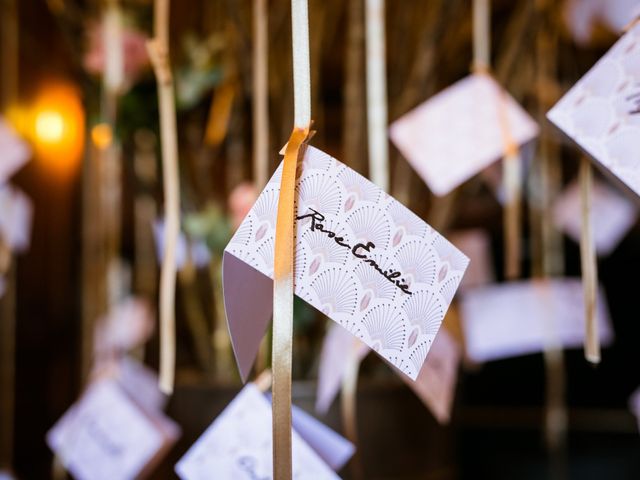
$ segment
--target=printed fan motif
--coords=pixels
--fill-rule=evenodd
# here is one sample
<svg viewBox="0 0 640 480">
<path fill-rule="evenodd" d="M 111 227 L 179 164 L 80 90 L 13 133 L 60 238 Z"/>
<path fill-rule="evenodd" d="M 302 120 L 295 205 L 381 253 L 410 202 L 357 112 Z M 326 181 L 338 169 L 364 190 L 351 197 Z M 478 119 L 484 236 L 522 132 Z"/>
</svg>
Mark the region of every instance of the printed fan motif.
<svg viewBox="0 0 640 480">
<path fill-rule="evenodd" d="M 295 293 L 356 336 L 412 379 L 416 378 L 468 263 L 468 259 L 421 219 L 366 179 L 328 155 L 312 147 L 308 147 L 301 166 L 296 208 L 298 216 L 309 215 L 313 209 L 325 218 L 321 221 L 305 218 L 296 221 L 296 258 Z M 280 165 L 225 251 L 269 277 L 273 275 L 273 241 L 275 234 L 274 218 L 279 188 Z M 366 258 L 357 258 L 351 249 L 360 243 L 365 247 L 369 241 L 375 244 L 367 251 L 362 247 L 356 252 Z M 423 317 L 418 319 L 415 309 L 424 309 Z M 314 222 L 322 224 L 322 229 L 311 230 Z M 406 285 L 407 294 L 395 282 Z M 409 298 L 416 306 L 409 308 Z M 423 308 L 422 301 L 429 303 Z"/>
<path fill-rule="evenodd" d="M 640 111 L 640 22 L 633 26 L 595 65 L 547 114 L 548 118 L 600 164 L 640 196 Z"/>
</svg>

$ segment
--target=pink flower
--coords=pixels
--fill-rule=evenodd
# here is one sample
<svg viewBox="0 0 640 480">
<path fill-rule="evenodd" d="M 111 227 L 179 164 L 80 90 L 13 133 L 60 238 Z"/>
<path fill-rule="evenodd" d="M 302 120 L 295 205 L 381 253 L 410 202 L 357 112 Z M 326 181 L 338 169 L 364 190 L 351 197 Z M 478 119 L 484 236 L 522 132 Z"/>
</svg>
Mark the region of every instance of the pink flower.
<svg viewBox="0 0 640 480">
<path fill-rule="evenodd" d="M 124 74 L 126 86 L 130 86 L 149 66 L 149 59 L 146 47 L 146 43 L 148 38 L 144 33 L 128 27 L 123 26 L 122 33 L 122 43 L 124 63 Z M 84 59 L 84 66 L 86 70 L 93 74 L 100 75 L 104 73 L 105 63 L 104 40 L 103 29 L 102 24 L 92 24 L 88 29 L 88 47 Z"/>
<path fill-rule="evenodd" d="M 237 228 L 242 222 L 257 199 L 258 193 L 254 185 L 249 182 L 243 182 L 234 188 L 229 197 L 229 208 L 231 216 L 233 228 Z"/>
</svg>

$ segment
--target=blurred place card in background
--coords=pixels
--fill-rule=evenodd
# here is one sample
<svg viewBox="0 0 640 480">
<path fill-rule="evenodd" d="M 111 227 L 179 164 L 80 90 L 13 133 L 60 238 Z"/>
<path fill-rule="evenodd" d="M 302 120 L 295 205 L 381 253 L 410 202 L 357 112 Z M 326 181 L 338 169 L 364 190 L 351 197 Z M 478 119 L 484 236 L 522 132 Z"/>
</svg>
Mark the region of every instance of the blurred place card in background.
<svg viewBox="0 0 640 480">
<path fill-rule="evenodd" d="M 427 358 L 415 382 L 399 372 L 399 375 L 429 409 L 440 423 L 448 423 L 454 396 L 457 379 L 458 367 L 461 357 L 460 347 L 453 338 L 445 329 L 441 328 L 438 333 Z M 321 413 L 326 413 L 333 402 L 339 391 L 348 363 L 346 359 L 349 354 L 349 349 L 354 349 L 351 353 L 361 359 L 371 350 L 339 325 L 333 324 L 329 329 L 324 339 L 318 374 L 318 385 L 316 410 Z"/>
<path fill-rule="evenodd" d="M 338 324 L 331 322 L 324 337 L 319 364 L 316 403 L 316 411 L 322 414 L 326 414 L 340 389 L 344 375 L 349 364 L 348 355 L 355 355 L 359 362 L 371 351 L 367 346 Z"/>
<path fill-rule="evenodd" d="M 209 265 L 211 255 L 207 246 L 203 240 L 198 240 L 192 241 L 182 232 L 180 232 L 176 246 L 176 267 L 181 270 L 189 259 L 196 268 L 203 268 Z M 154 222 L 153 228 L 158 262 L 161 263 L 164 253 L 164 218 Z"/>
<path fill-rule="evenodd" d="M 578 279 L 558 279 L 546 281 L 521 281 L 485 287 L 468 291 L 463 295 L 461 305 L 462 324 L 465 336 L 466 352 L 469 358 L 476 362 L 482 362 L 525 355 L 542 351 L 546 345 L 560 345 L 566 348 L 582 347 L 585 334 L 585 317 L 582 282 Z M 597 317 L 602 345 L 608 345 L 613 339 L 606 302 L 604 294 L 600 290 L 597 301 Z"/>
<path fill-rule="evenodd" d="M 249 383 L 242 390 L 187 452 L 176 465 L 175 469 L 181 480 L 210 480 L 214 471 L 216 478 L 227 479 L 272 479 L 272 415 L 270 402 L 253 383 Z M 306 479 L 318 480 L 339 478 L 306 441 L 302 437 L 296 426 L 295 408 L 294 410 L 292 438 L 293 462 L 293 478 L 301 480 Z M 334 432 L 335 437 L 329 437 L 325 434 L 314 439 L 321 444 L 315 447 L 323 450 L 325 455 L 342 466 L 353 452 L 353 446 Z M 341 453 L 336 457 L 332 452 L 331 444 L 336 441 L 335 436 L 340 440 L 338 447 L 342 453 L 346 442 L 350 452 L 345 460 Z M 309 415 L 303 421 L 303 430 L 314 434 L 315 430 L 314 426 L 309 427 Z"/>
<path fill-rule="evenodd" d="M 570 32 L 578 44 L 586 46 L 592 38 L 596 26 L 603 25 L 615 33 L 621 33 L 640 13 L 640 3 L 636 0 L 568 0 L 564 7 L 564 17 Z"/>
<path fill-rule="evenodd" d="M 548 118 L 561 130 L 597 161 L 604 171 L 616 178 L 638 195 L 640 194 L 640 103 L 640 23 L 637 23 L 589 70 L 547 114 Z"/>
<path fill-rule="evenodd" d="M 18 170 L 27 163 L 31 154 L 30 150 L 26 142 L 22 140 L 9 124 L 0 116 L 0 183 L 4 183 Z"/>
<path fill-rule="evenodd" d="M 431 98 L 393 123 L 390 129 L 390 138 L 435 195 L 441 196 L 445 195 L 504 156 L 506 143 L 503 121 L 508 121 L 509 136 L 520 146 L 537 137 L 539 129 L 536 123 L 494 79 L 484 74 L 473 74 L 459 81 Z"/>
<path fill-rule="evenodd" d="M 450 241 L 466 255 L 469 257 L 470 261 L 469 267 L 466 272 L 460 285 L 460 291 L 470 288 L 482 286 L 493 282 L 495 277 L 493 262 L 493 258 L 491 252 L 491 240 L 488 232 L 481 229 L 469 229 L 465 230 L 452 231 L 449 236 Z"/>
<path fill-rule="evenodd" d="M 632 202 L 604 183 L 600 182 L 594 182 L 592 188 L 591 208 L 590 210 L 595 248 L 599 255 L 606 256 L 612 252 L 636 222 L 637 216 L 637 208 Z M 572 182 L 555 202 L 554 209 L 554 217 L 557 226 L 576 242 L 580 243 L 581 229 L 581 199 L 579 186 L 577 182 Z"/>
<path fill-rule="evenodd" d="M 160 412 L 146 412 L 129 397 L 114 380 L 107 379 L 98 381 L 90 385 L 77 403 L 73 405 L 47 434 L 47 443 L 60 459 L 65 467 L 77 480 L 127 480 L 141 477 L 148 473 L 167 451 L 179 435 L 179 427 Z"/>
<path fill-rule="evenodd" d="M 457 382 L 459 365 L 461 358 L 461 348 L 445 328 L 441 328 L 434 342 L 427 359 L 415 382 L 410 380 L 403 376 L 402 377 L 405 382 L 429 409 L 440 424 L 447 424 L 450 419 Z"/>
<path fill-rule="evenodd" d="M 412 379 L 417 377 L 468 264 L 468 258 L 437 232 L 408 209 L 359 174 L 318 149 L 308 146 L 301 167 L 297 191 L 295 277 L 295 293 L 360 339 L 390 363 Z M 280 166 L 225 249 L 223 264 L 225 307 L 235 355 L 243 380 L 247 377 L 272 314 L 274 250 L 275 227 L 281 170 Z"/>
<path fill-rule="evenodd" d="M 33 213 L 33 206 L 31 200 L 20 190 L 8 184 L 0 185 L 0 235 L 8 244 L 12 251 L 17 252 L 24 252 L 29 248 Z"/>
<path fill-rule="evenodd" d="M 632 394 L 629 399 L 629 408 L 632 414 L 636 417 L 638 424 L 638 428 L 640 431 L 640 388 L 637 388 Z"/>
</svg>

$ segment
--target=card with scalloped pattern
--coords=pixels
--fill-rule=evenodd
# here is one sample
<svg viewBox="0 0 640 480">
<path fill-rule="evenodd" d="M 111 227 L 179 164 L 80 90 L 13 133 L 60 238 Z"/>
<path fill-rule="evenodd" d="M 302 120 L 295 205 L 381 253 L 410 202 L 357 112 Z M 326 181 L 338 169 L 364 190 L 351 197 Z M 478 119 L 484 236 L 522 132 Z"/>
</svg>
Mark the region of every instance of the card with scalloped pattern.
<svg viewBox="0 0 640 480">
<path fill-rule="evenodd" d="M 537 124 L 493 78 L 484 74 L 473 74 L 459 81 L 426 101 L 394 122 L 390 128 L 390 138 L 435 195 L 445 195 L 489 166 L 503 156 L 506 142 L 501 119 L 501 103 L 505 101 L 505 117 L 512 140 L 521 146 L 537 137 L 539 130 Z"/>
<path fill-rule="evenodd" d="M 624 35 L 613 46 L 558 102 L 547 114 L 548 119 L 594 159 L 603 170 L 619 180 L 636 194 L 640 195 L 640 114 L 640 23 L 637 23 Z"/>
<path fill-rule="evenodd" d="M 29 159 L 31 153 L 27 144 L 1 116 L 0 119 L 0 183 L 6 182 L 14 173 L 25 165 Z"/>
<path fill-rule="evenodd" d="M 295 264 L 295 293 L 353 334 L 403 373 L 415 380 L 467 267 L 469 259 L 425 222 L 378 187 L 336 159 L 313 147 L 308 147 L 299 170 L 300 176 L 297 182 Z M 236 358 L 243 380 L 247 377 L 272 314 L 272 288 L 275 228 L 281 171 L 280 165 L 225 249 L 223 264 L 224 297 L 229 329 Z"/>
<path fill-rule="evenodd" d="M 248 383 L 207 429 L 176 465 L 175 471 L 182 480 L 207 480 L 213 477 L 224 479 L 272 479 L 272 419 L 271 404 L 253 383 Z M 340 479 L 303 438 L 294 426 L 292 433 L 292 457 L 293 479 L 335 480 Z M 335 439 L 316 438 L 321 444 L 318 448 L 335 446 Z M 317 425 L 312 427 L 313 433 L 317 433 Z M 297 417 L 299 411 L 295 409 L 293 415 Z M 353 445 L 349 453 L 353 453 Z"/>
</svg>

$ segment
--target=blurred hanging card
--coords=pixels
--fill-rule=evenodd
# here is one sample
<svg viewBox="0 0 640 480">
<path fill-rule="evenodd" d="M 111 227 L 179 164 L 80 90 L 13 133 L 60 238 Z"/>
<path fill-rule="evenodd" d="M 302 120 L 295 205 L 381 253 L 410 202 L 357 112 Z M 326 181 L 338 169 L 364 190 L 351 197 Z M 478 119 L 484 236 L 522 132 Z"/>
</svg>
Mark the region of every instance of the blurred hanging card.
<svg viewBox="0 0 640 480">
<path fill-rule="evenodd" d="M 640 3 L 636 0 L 570 0 L 565 3 L 564 12 L 565 20 L 570 31 L 577 43 L 583 45 L 588 44 L 592 38 L 596 25 L 601 24 L 616 33 L 622 32 L 640 13 Z"/>
<path fill-rule="evenodd" d="M 188 240 L 184 233 L 180 232 L 176 246 L 176 265 L 179 270 L 183 268 L 189 258 L 188 255 L 196 268 L 204 268 L 209 264 L 210 258 L 210 253 L 204 241 L 192 241 Z M 161 263 L 162 261 L 164 246 L 164 219 L 155 221 L 153 226 L 158 262 Z"/>
<path fill-rule="evenodd" d="M 577 279 L 563 279 L 561 280 L 515 282 L 476 289 L 465 293 L 462 298 L 461 311 L 467 354 L 470 359 L 476 362 L 481 362 L 530 354 L 542 351 L 546 343 L 558 343 L 569 349 L 582 346 L 585 334 L 585 318 L 582 283 Z M 597 320 L 599 325 L 602 345 L 610 343 L 613 337 L 604 295 L 600 292 L 597 303 Z"/>
<path fill-rule="evenodd" d="M 30 150 L 26 143 L 22 140 L 9 124 L 0 116 L 0 183 L 4 183 L 29 160 L 30 154 Z"/>
<path fill-rule="evenodd" d="M 637 23 L 605 54 L 547 114 L 551 121 L 596 160 L 598 164 L 638 195 L 640 195 L 640 120 L 640 56 L 640 23 Z"/>
<path fill-rule="evenodd" d="M 97 356 L 107 354 L 127 352 L 146 342 L 153 332 L 154 322 L 150 307 L 146 301 L 138 298 L 130 297 L 114 306 L 108 314 L 102 317 L 97 321 L 94 339 L 94 347 Z"/>
<path fill-rule="evenodd" d="M 596 251 L 600 255 L 607 255 L 613 251 L 629 230 L 635 223 L 637 216 L 637 208 L 633 203 L 602 182 L 595 182 L 592 187 L 591 207 L 590 211 L 593 227 L 593 232 Z M 556 224 L 576 242 L 580 242 L 581 230 L 581 202 L 579 186 L 575 181 L 567 188 L 557 200 L 553 210 Z"/>
<path fill-rule="evenodd" d="M 117 377 L 116 378 L 119 384 L 126 393 L 139 405 L 146 411 L 162 411 L 166 405 L 168 399 L 166 395 L 160 391 L 158 384 L 158 377 L 156 373 L 137 360 L 125 354 L 118 363 Z"/>
<path fill-rule="evenodd" d="M 157 411 L 153 414 L 145 412 L 125 394 L 114 380 L 102 380 L 91 385 L 76 404 L 72 406 L 47 434 L 47 443 L 74 477 L 80 480 L 127 480 L 144 476 L 162 456 L 177 438 L 179 433 L 178 426 Z"/>
<path fill-rule="evenodd" d="M 502 157 L 505 152 L 504 128 L 501 118 L 501 103 L 506 102 L 506 114 L 510 135 L 515 143 L 521 146 L 538 136 L 538 125 L 488 74 L 473 74 L 452 85 L 402 117 L 391 125 L 390 134 L 392 140 L 434 194 L 442 197 Z"/>
<path fill-rule="evenodd" d="M 417 379 L 414 383 L 402 375 L 403 379 L 407 384 L 429 409 L 441 424 L 449 423 L 454 398 L 458 375 L 458 369 L 461 358 L 461 348 L 448 332 L 443 327 L 438 334 Z"/>
<path fill-rule="evenodd" d="M 345 328 L 412 379 L 416 378 L 467 266 L 469 260 L 444 238 L 413 213 L 356 172 L 319 150 L 307 147 L 297 188 L 297 236 L 295 266 L 295 293 Z M 234 350 L 242 377 L 247 378 L 272 313 L 272 283 L 276 208 L 279 190 L 280 166 L 225 249 L 223 264 L 225 306 Z"/>
<path fill-rule="evenodd" d="M 244 388 L 179 461 L 174 469 L 182 480 L 209 480 L 215 471 L 215 478 L 228 479 L 272 479 L 272 446 L 271 425 L 272 419 L 270 403 L 254 384 L 248 384 Z M 340 478 L 321 459 L 294 429 L 292 433 L 293 465 L 293 479 L 336 479 Z"/>
<path fill-rule="evenodd" d="M 13 252 L 22 252 L 28 249 L 30 243 L 31 227 L 33 212 L 33 208 L 31 200 L 20 190 L 8 184 L 0 185 L 0 235 L 7 243 Z"/>
<path fill-rule="evenodd" d="M 360 362 L 367 355 L 370 349 L 339 324 L 332 323 L 329 327 L 323 342 L 319 365 L 316 403 L 315 408 L 317 412 L 324 414 L 328 411 L 341 386 L 348 363 L 345 359 L 350 353 L 354 353 Z"/>
<path fill-rule="evenodd" d="M 466 255 L 470 258 L 470 263 L 468 268 L 460 285 L 460 291 L 470 288 L 478 287 L 492 282 L 495 276 L 493 266 L 493 261 L 491 253 L 491 246 L 489 234 L 485 230 L 477 229 L 453 231 L 449 236 L 450 241 Z"/>
<path fill-rule="evenodd" d="M 416 380 L 412 381 L 405 375 L 399 374 L 403 380 L 431 411 L 436 419 L 442 423 L 448 423 L 456 385 L 458 366 L 460 362 L 461 354 L 460 347 L 445 329 L 440 329 L 418 376 Z M 323 343 L 318 376 L 318 385 L 316 410 L 322 413 L 326 413 L 333 402 L 339 390 L 347 365 L 345 359 L 349 353 L 349 348 L 354 349 L 357 356 L 361 359 L 370 351 L 368 347 L 356 339 L 347 331 L 339 325 L 333 324 L 328 331 Z"/>
</svg>

